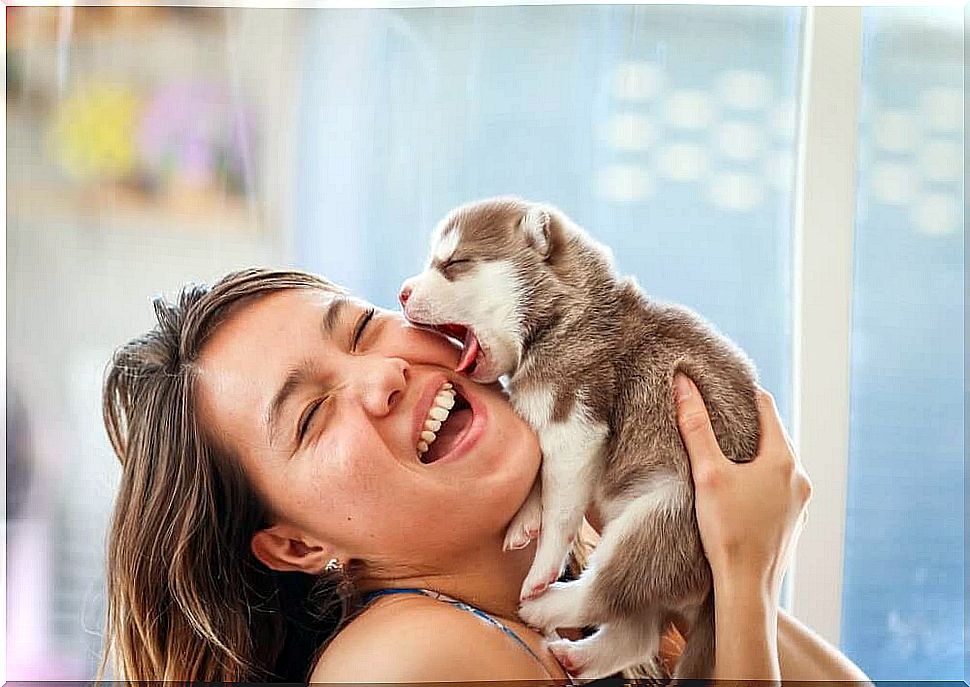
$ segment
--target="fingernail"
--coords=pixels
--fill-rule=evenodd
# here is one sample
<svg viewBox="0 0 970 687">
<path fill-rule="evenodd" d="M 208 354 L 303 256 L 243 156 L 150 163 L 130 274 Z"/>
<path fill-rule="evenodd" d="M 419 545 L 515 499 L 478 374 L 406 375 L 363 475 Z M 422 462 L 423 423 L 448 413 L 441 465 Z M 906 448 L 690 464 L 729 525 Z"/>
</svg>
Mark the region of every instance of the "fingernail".
<svg viewBox="0 0 970 687">
<path fill-rule="evenodd" d="M 675 397 L 678 402 L 681 402 L 689 398 L 691 394 L 690 384 L 686 376 L 680 373 L 676 373 L 674 379 L 674 387 Z"/>
</svg>

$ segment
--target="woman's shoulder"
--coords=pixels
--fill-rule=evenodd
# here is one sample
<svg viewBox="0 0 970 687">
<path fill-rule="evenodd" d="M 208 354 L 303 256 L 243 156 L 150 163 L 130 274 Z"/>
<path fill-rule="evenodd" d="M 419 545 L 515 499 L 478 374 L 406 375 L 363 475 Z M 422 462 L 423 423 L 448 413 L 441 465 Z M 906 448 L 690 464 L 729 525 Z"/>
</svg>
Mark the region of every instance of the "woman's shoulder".
<svg viewBox="0 0 970 687">
<path fill-rule="evenodd" d="M 549 675 L 539 662 L 507 635 L 473 615 L 441 602 L 417 595 L 379 599 L 352 620 L 338 633 L 321 654 L 310 677 L 310 682 L 438 682 L 476 680 L 548 680 Z"/>
</svg>

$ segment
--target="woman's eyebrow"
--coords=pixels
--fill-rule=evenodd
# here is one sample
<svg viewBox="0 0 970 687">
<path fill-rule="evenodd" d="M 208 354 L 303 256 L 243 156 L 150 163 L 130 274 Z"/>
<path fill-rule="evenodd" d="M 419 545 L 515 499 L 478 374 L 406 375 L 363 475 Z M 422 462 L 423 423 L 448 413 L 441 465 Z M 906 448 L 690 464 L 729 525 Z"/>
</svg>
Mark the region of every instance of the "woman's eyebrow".
<svg viewBox="0 0 970 687">
<path fill-rule="evenodd" d="M 272 448 L 279 430 L 280 413 L 283 407 L 296 390 L 303 385 L 309 376 L 312 363 L 308 360 L 304 360 L 300 365 L 289 370 L 283 383 L 272 399 L 265 415 L 264 423 L 267 428 L 269 443 Z"/>
<path fill-rule="evenodd" d="M 328 305 L 323 318 L 323 331 L 327 336 L 331 336 L 338 321 L 339 321 L 342 310 L 351 303 L 350 299 L 342 296 L 336 296 Z"/>
<path fill-rule="evenodd" d="M 288 371 L 284 381 L 269 403 L 264 419 L 264 424 L 267 428 L 269 443 L 272 447 L 279 431 L 280 413 L 287 402 L 296 390 L 304 384 L 311 374 L 313 363 L 310 359 L 305 359 Z M 352 302 L 347 298 L 338 295 L 328 305 L 324 313 L 321 326 L 323 333 L 326 337 L 332 336 L 342 312 Z"/>
</svg>

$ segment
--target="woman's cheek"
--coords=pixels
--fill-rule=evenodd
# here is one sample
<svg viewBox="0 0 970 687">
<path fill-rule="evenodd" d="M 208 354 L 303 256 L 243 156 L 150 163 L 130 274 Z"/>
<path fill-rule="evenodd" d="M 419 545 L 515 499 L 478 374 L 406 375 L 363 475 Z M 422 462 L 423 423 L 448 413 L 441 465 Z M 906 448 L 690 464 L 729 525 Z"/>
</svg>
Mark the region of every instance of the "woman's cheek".
<svg viewBox="0 0 970 687">
<path fill-rule="evenodd" d="M 538 464 L 541 454 L 539 445 L 538 436 L 533 428 L 515 412 L 507 402 L 502 402 L 506 410 L 498 427 L 502 442 L 507 445 L 520 456 L 527 459 L 531 458 Z"/>
<path fill-rule="evenodd" d="M 437 365 L 454 368 L 460 360 L 460 350 L 458 345 L 441 335 L 414 327 L 401 320 L 395 333 L 396 355 L 412 363 L 420 363 Z"/>
</svg>

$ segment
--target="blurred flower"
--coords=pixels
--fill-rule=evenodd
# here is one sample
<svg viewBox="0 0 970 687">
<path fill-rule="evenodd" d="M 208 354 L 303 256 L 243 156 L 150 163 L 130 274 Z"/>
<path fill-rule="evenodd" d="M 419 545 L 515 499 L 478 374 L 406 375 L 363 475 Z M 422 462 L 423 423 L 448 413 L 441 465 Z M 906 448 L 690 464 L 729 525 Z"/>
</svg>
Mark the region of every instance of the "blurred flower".
<svg viewBox="0 0 970 687">
<path fill-rule="evenodd" d="M 77 178 L 107 177 L 122 178 L 132 169 L 134 161 L 133 135 L 138 107 L 137 97 L 124 85 L 94 84 L 77 92 L 62 102 L 55 114 L 51 134 L 57 159 L 66 171 Z"/>
<path fill-rule="evenodd" d="M 151 172 L 167 182 L 204 186 L 216 180 L 225 181 L 229 187 L 237 190 L 246 168 L 246 153 L 251 139 L 250 118 L 246 109 L 231 102 L 227 93 L 219 85 L 203 82 L 171 83 L 158 91 L 145 108 L 136 137 L 139 153 Z"/>
</svg>

